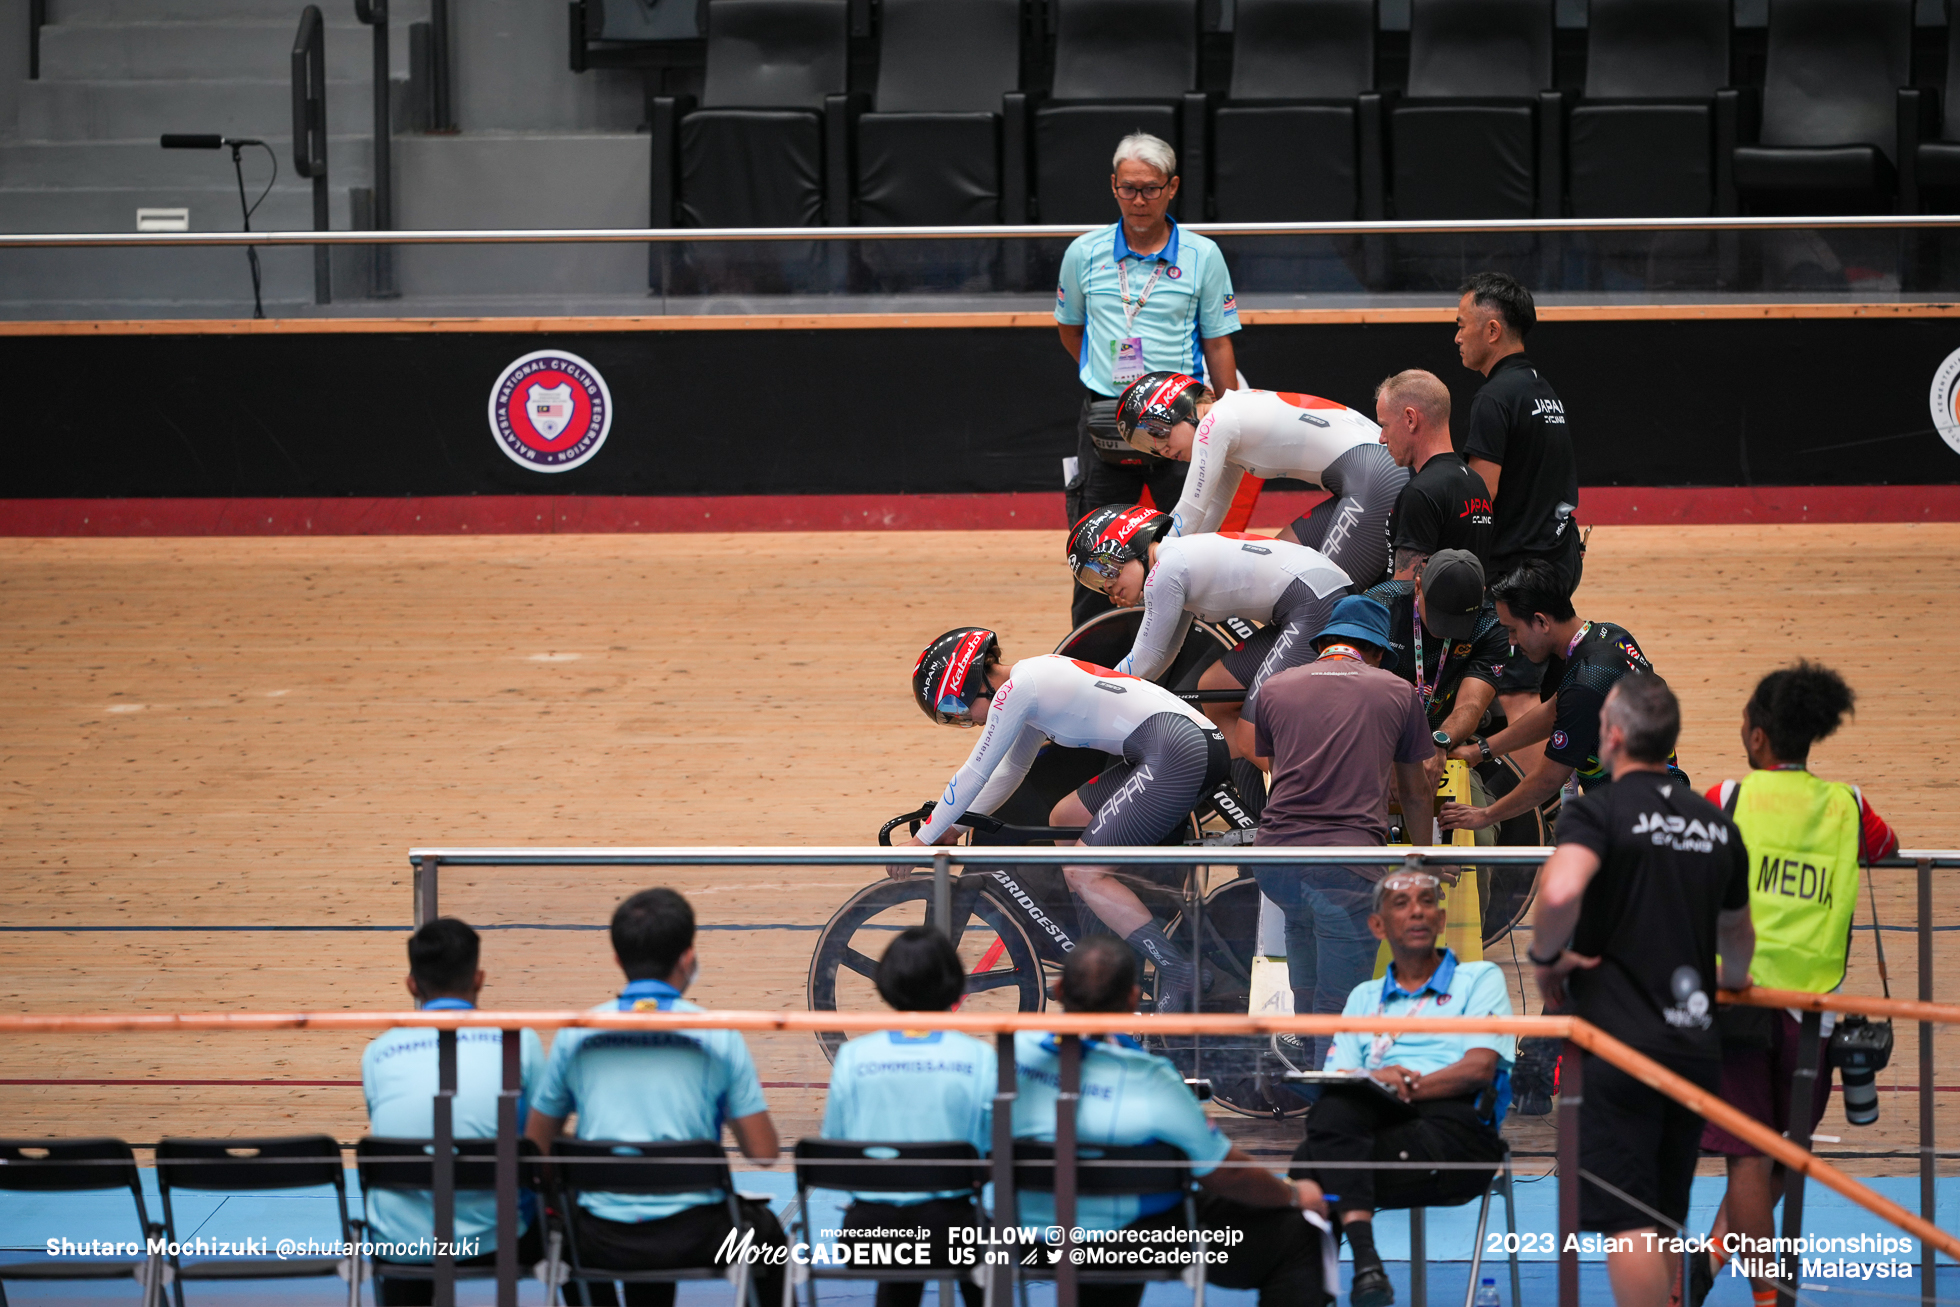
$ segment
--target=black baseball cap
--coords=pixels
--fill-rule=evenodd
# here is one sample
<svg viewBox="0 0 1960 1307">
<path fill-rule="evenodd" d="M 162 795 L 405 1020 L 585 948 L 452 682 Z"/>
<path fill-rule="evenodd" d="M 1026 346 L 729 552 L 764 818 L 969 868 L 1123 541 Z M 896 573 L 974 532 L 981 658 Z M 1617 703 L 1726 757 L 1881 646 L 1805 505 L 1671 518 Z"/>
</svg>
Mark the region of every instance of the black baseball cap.
<svg viewBox="0 0 1960 1307">
<path fill-rule="evenodd" d="M 1463 550 L 1444 550 L 1431 555 L 1426 564 L 1420 581 L 1426 626 L 1437 634 L 1452 640 L 1467 640 L 1474 636 L 1478 615 L 1484 603 L 1485 577 L 1482 565 L 1474 554 Z"/>
</svg>

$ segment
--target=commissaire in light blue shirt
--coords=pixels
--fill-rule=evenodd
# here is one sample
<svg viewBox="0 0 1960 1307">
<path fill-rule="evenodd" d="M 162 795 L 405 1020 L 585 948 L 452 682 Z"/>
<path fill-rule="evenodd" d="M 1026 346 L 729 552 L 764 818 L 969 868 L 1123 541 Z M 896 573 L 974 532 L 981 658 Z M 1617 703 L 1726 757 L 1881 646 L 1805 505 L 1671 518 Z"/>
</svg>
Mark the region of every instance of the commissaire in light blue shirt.
<svg viewBox="0 0 1960 1307">
<path fill-rule="evenodd" d="M 1392 969 L 1379 981 L 1372 979 L 1354 987 L 1343 1010 L 1342 1016 L 1433 1017 L 1511 1016 L 1513 1011 L 1504 974 L 1491 962 L 1459 963 L 1452 950 L 1443 950 L 1443 961 L 1427 982 L 1412 993 L 1401 988 Z M 1371 1070 L 1384 1065 L 1400 1065 L 1424 1075 L 1461 1061 L 1471 1049 L 1488 1048 L 1498 1054 L 1498 1076 L 1505 1080 L 1515 1059 L 1515 1037 L 1468 1031 L 1461 1034 L 1400 1034 L 1383 1051 L 1379 1059 L 1371 1058 L 1376 1036 L 1346 1032 L 1336 1034 L 1325 1064 L 1327 1070 Z M 1508 1084 L 1500 1084 L 1498 1117 L 1508 1100 Z"/>
<path fill-rule="evenodd" d="M 433 1099 L 438 1087 L 437 1033 L 433 1028 L 397 1027 L 372 1040 L 362 1055 L 362 1080 L 371 1134 L 382 1137 L 427 1139 L 434 1133 Z M 457 1138 L 494 1138 L 497 1132 L 497 1100 L 502 1087 L 502 1031 L 469 1027 L 457 1033 L 457 1088 L 453 1110 L 453 1129 Z M 433 1237 L 433 1198 L 426 1192 L 376 1190 L 364 1196 L 368 1226 L 375 1241 L 412 1244 Z M 476 1239 L 478 1254 L 495 1250 L 495 1199 L 489 1194 L 458 1193 L 455 1202 L 455 1230 L 458 1241 Z M 544 1060 L 542 1042 L 535 1031 L 525 1028 L 520 1035 L 520 1076 L 526 1099 L 534 1089 Z M 467 1009 L 471 1006 L 460 1000 L 438 999 L 426 1005 L 424 1010 Z M 520 1212 L 520 1232 L 529 1225 L 528 1212 Z M 396 1260 L 429 1261 L 430 1257 L 404 1257 Z M 520 1123 L 525 1109 L 522 1099 L 518 1109 Z"/>
<path fill-rule="evenodd" d="M 1076 237 L 1062 258 L 1058 281 L 1055 319 L 1059 324 L 1085 327 L 1078 374 L 1086 389 L 1115 398 L 1128 383 L 1114 379 L 1117 344 L 1133 336 L 1142 341 L 1142 371 L 1171 370 L 1201 377 L 1205 374 L 1202 342 L 1241 330 L 1235 296 L 1223 255 L 1208 237 L 1182 229 L 1172 220 L 1168 244 L 1157 253 L 1138 256 L 1127 246 L 1121 222 Z M 1118 264 L 1127 276 L 1130 302 L 1143 301 L 1128 327 Z M 1163 269 L 1152 285 L 1152 272 Z"/>
<path fill-rule="evenodd" d="M 1084 1037 L 1081 1064 L 1081 1093 L 1077 1113 L 1078 1143 L 1131 1146 L 1159 1140 L 1180 1148 L 1192 1162 L 1195 1177 L 1211 1173 L 1230 1150 L 1230 1142 L 1209 1123 L 1200 1104 L 1173 1063 L 1147 1051 L 1127 1036 Z M 1059 1046 L 1055 1036 L 1023 1031 L 1016 1036 L 1017 1098 L 1013 1109 L 1014 1136 L 1052 1143 L 1059 1090 Z M 1177 1205 L 1181 1196 L 1174 1192 L 1148 1195 L 1085 1195 L 1078 1198 L 1076 1223 L 1084 1228 L 1115 1229 Z M 1028 1190 L 1019 1195 L 1019 1218 L 1024 1225 L 1045 1226 L 1054 1222 L 1053 1196 L 1048 1192 Z"/>
<path fill-rule="evenodd" d="M 989 1150 L 993 1096 L 998 1085 L 996 1052 L 981 1040 L 957 1031 L 906 1032 L 882 1031 L 851 1040 L 840 1049 L 833 1067 L 822 1128 L 825 1139 L 901 1142 L 970 1142 L 983 1155 Z M 852 1199 L 911 1206 L 934 1198 L 965 1196 L 966 1190 L 941 1192 L 851 1194 Z"/>
<path fill-rule="evenodd" d="M 638 1142 L 719 1140 L 725 1122 L 768 1110 L 747 1044 L 737 1032 L 716 1030 L 606 1030 L 573 1028 L 558 1033 L 532 1105 L 541 1114 L 559 1119 L 575 1113 L 577 1138 Z M 712 1192 L 631 1196 L 588 1191 L 578 1201 L 595 1216 L 620 1223 L 657 1220 L 723 1198 Z M 632 981 L 618 998 L 596 1006 L 592 1011 L 629 1011 L 644 1003 L 672 1011 L 703 1012 L 661 981 Z"/>
</svg>

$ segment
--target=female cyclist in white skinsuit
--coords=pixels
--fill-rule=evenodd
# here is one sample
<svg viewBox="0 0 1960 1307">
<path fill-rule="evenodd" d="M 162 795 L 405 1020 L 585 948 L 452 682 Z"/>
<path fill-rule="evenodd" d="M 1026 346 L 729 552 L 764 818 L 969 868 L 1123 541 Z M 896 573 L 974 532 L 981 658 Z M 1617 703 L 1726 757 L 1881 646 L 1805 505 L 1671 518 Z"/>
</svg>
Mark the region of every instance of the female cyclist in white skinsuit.
<svg viewBox="0 0 1960 1307">
<path fill-rule="evenodd" d="M 1199 380 L 1175 372 L 1149 373 L 1126 389 L 1118 406 L 1117 429 L 1138 450 L 1190 462 L 1181 497 L 1172 511 L 1172 535 L 1189 536 L 1218 530 L 1245 473 L 1265 478 L 1293 477 L 1321 486 L 1333 496 L 1280 532 L 1280 538 L 1316 549 L 1335 561 L 1361 587 L 1377 583 L 1389 570 L 1388 518 L 1409 475 L 1380 443 L 1380 427 L 1364 414 L 1315 395 L 1237 389 L 1215 399 Z"/>
<path fill-rule="evenodd" d="M 1217 727 L 1170 692 L 1152 683 L 1058 655 L 1041 655 L 1004 667 L 993 631 L 962 627 L 939 637 L 922 653 L 912 675 L 915 697 L 930 719 L 943 724 L 985 728 L 965 764 L 955 773 L 913 845 L 950 842 L 965 812 L 988 813 L 1012 796 L 1046 742 L 1111 753 L 1111 766 L 1053 808 L 1052 824 L 1085 827 L 1079 845 L 1146 846 L 1158 843 L 1227 780 L 1230 754 Z M 1069 866 L 1063 869 L 1068 886 L 1096 916 L 1156 964 L 1161 978 L 1158 1011 L 1187 1007 L 1194 973 L 1191 963 L 1155 923 L 1150 912 L 1109 866 Z M 910 875 L 911 867 L 894 866 L 894 877 Z"/>
<path fill-rule="evenodd" d="M 1155 681 L 1180 653 L 1194 617 L 1214 622 L 1232 616 L 1265 623 L 1259 631 L 1205 670 L 1198 684 L 1201 690 L 1246 689 L 1248 705 L 1266 678 L 1280 670 L 1315 660 L 1312 642 L 1351 587 L 1347 574 L 1322 553 L 1304 546 L 1266 537 L 1233 533 L 1164 538 L 1170 518 L 1145 507 L 1109 507 L 1085 516 L 1069 537 L 1069 562 L 1078 582 L 1107 596 L 1118 607 L 1144 606 L 1144 615 L 1131 652 L 1115 665 L 1118 671 Z M 1250 756 L 1249 741 L 1240 739 L 1242 704 L 1206 703 L 1204 712 L 1221 727 L 1235 757 Z"/>
</svg>

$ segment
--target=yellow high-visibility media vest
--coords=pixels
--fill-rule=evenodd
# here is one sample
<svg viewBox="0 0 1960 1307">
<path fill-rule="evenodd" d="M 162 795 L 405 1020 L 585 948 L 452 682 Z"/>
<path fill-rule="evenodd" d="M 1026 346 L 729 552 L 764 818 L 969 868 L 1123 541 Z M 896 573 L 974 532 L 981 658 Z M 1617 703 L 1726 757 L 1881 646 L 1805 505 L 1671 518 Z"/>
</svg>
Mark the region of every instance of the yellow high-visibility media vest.
<svg viewBox="0 0 1960 1307">
<path fill-rule="evenodd" d="M 1860 886 L 1859 851 L 1861 809 L 1852 786 L 1819 778 L 1804 770 L 1754 770 L 1738 784 L 1732 817 L 1743 837 L 1751 865 L 1750 908 L 1757 941 L 1750 974 L 1756 985 L 1812 993 L 1830 992 L 1841 983 L 1846 971 L 1850 928 Z"/>
</svg>

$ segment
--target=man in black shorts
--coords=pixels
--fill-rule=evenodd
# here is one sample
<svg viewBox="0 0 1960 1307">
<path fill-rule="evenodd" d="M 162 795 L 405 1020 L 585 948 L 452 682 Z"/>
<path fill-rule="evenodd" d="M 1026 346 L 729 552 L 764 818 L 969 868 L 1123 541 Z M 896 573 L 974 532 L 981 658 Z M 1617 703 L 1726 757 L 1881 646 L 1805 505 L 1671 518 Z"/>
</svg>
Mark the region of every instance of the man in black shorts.
<svg viewBox="0 0 1960 1307">
<path fill-rule="evenodd" d="M 1575 773 L 1588 791 L 1611 780 L 1599 732 L 1599 710 L 1613 684 L 1628 674 L 1655 670 L 1630 633 L 1614 623 L 1579 619 L 1557 573 L 1546 561 L 1528 560 L 1490 588 L 1498 619 L 1508 633 L 1513 649 L 1547 668 L 1546 680 L 1557 691 L 1486 741 L 1475 737 L 1454 749 L 1454 755 L 1474 765 L 1496 754 L 1515 754 L 1522 745 L 1549 740 L 1546 748 L 1513 790 L 1485 808 L 1447 802 L 1438 819 L 1444 829 L 1479 829 L 1511 819 L 1550 799 Z M 1688 781 L 1669 754 L 1662 762 L 1683 785 Z"/>
<path fill-rule="evenodd" d="M 1464 550 L 1475 556 L 1480 566 L 1487 566 L 1494 536 L 1492 500 L 1483 480 L 1452 447 L 1450 428 L 1451 404 L 1448 389 L 1431 373 L 1419 369 L 1403 371 L 1384 380 L 1375 393 L 1376 419 L 1381 428 L 1381 441 L 1396 463 L 1414 473 L 1401 491 L 1389 518 L 1393 576 L 1405 580 L 1414 578 L 1419 560 L 1443 550 Z"/>
<path fill-rule="evenodd" d="M 1464 445 L 1467 464 L 1488 485 L 1494 508 L 1494 538 L 1485 564 L 1490 577 L 1502 577 L 1527 558 L 1543 559 L 1557 569 L 1567 595 L 1577 591 L 1581 575 L 1580 542 L 1573 516 L 1578 500 L 1575 456 L 1562 402 L 1524 353 L 1524 337 L 1537 322 L 1531 293 L 1513 278 L 1498 272 L 1473 274 L 1459 289 L 1456 342 L 1464 365 L 1488 377 L 1471 404 Z M 1497 689 L 1507 715 L 1514 723 L 1529 707 L 1544 678 L 1542 668 L 1515 657 Z M 1535 750 L 1518 759 L 1524 764 Z"/>
<path fill-rule="evenodd" d="M 1721 1079 L 1721 1038 L 1714 1021 L 1714 989 L 1747 987 L 1755 940 L 1750 914 L 1749 865 L 1741 834 L 1720 810 L 1668 772 L 1680 722 L 1678 701 L 1663 681 L 1644 670 L 1616 681 L 1599 712 L 1599 750 L 1616 783 L 1568 804 L 1558 823 L 1558 845 L 1541 874 L 1530 959 L 1547 1010 L 1566 1009 L 1715 1094 Z M 1581 1228 L 1627 1240 L 1608 1253 L 1608 1272 L 1618 1307 L 1666 1307 L 1680 1256 L 1649 1241 L 1670 1234 L 1652 1213 L 1676 1227 L 1686 1220 L 1703 1123 L 1697 1114 L 1590 1052 L 1583 1056 L 1583 1101 L 1580 1108 Z"/>
<path fill-rule="evenodd" d="M 1432 771 L 1438 774 L 1448 751 L 1477 735 L 1495 696 L 1500 669 L 1509 656 L 1510 638 L 1485 599 L 1484 571 L 1473 553 L 1447 548 L 1418 563 L 1419 580 L 1391 579 L 1365 592 L 1388 608 L 1391 615 L 1390 641 L 1396 673 L 1414 685 L 1421 696 L 1438 751 Z"/>
</svg>

